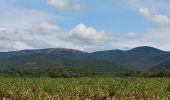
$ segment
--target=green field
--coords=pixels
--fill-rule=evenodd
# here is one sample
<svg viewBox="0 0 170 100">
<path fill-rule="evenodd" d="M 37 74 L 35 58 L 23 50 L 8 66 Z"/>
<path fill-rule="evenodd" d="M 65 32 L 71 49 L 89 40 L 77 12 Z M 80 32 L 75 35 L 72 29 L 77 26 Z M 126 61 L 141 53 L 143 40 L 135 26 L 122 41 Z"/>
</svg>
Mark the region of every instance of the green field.
<svg viewBox="0 0 170 100">
<path fill-rule="evenodd" d="M 0 78 L 0 94 L 1 98 L 11 98 L 11 100 L 64 100 L 96 100 L 109 100 L 112 98 L 117 98 L 117 100 L 135 100 L 135 98 L 138 100 L 170 100 L 170 78 L 127 78 L 107 77 L 89 77 L 85 78 L 34 78 Z"/>
</svg>

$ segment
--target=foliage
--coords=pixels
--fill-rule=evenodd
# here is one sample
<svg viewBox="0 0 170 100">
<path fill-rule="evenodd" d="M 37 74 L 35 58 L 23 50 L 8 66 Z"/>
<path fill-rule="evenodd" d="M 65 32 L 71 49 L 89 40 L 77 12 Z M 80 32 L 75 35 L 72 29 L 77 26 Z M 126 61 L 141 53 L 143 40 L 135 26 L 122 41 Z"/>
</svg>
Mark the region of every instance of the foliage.
<svg viewBox="0 0 170 100">
<path fill-rule="evenodd" d="M 82 77 L 95 75 L 95 73 L 93 73 L 89 70 L 84 68 L 74 68 L 62 67 L 58 67 L 56 68 L 14 68 L 2 70 L 0 72 L 1 76 L 10 77 L 44 77 L 59 78 L 57 77 L 63 78 L 78 77 Z"/>
<path fill-rule="evenodd" d="M 120 72 L 128 70 L 138 70 L 142 71 L 151 69 L 153 67 L 158 65 L 158 67 L 159 68 L 155 67 L 158 69 L 164 67 L 169 68 L 169 61 L 167 61 L 170 57 L 170 52 L 162 51 L 158 49 L 150 47 L 138 47 L 133 49 L 124 51 L 118 50 L 99 51 L 90 53 L 71 49 L 55 48 L 44 49 L 32 50 L 26 50 L 7 52 L 0 52 L 0 68 L 6 68 L 27 67 L 32 67 L 32 68 L 36 67 L 41 68 L 45 68 L 64 67 L 76 66 L 89 68 L 94 71 L 111 72 Z M 165 64 L 162 62 L 167 62 Z M 163 63 L 164 64 L 159 65 L 161 63 Z"/>
<path fill-rule="evenodd" d="M 161 69 L 159 70 L 150 70 L 143 73 L 142 76 L 147 77 L 153 77 L 151 78 L 156 77 L 170 77 L 170 70 L 166 69 Z"/>
<path fill-rule="evenodd" d="M 101 100 L 101 98 L 113 97 L 118 98 L 122 100 L 128 100 L 133 97 L 134 98 L 138 100 L 144 99 L 151 100 L 169 100 L 168 97 L 170 96 L 170 92 L 169 88 L 170 80 L 169 78 L 134 78 L 136 77 L 131 78 L 131 77 L 127 78 L 105 77 L 95 77 L 91 78 L 89 77 L 86 77 L 82 78 L 0 78 L 0 96 L 4 97 L 8 97 L 12 98 L 16 100 L 83 100 L 86 98 L 91 98 L 95 99 L 100 98 L 99 100 Z"/>
<path fill-rule="evenodd" d="M 34 67 L 36 68 L 20 68 L 2 69 L 0 71 L 0 75 L 6 77 L 43 77 L 60 78 L 70 78 L 79 77 L 96 76 L 106 76 L 111 77 L 109 76 L 124 77 L 146 77 L 150 78 L 159 77 L 170 77 L 170 70 L 166 69 L 158 70 L 151 70 L 142 72 L 140 71 L 134 71 L 116 72 L 101 72 L 93 71 L 87 68 L 83 67 L 65 67 L 47 68 L 38 68 Z"/>
</svg>

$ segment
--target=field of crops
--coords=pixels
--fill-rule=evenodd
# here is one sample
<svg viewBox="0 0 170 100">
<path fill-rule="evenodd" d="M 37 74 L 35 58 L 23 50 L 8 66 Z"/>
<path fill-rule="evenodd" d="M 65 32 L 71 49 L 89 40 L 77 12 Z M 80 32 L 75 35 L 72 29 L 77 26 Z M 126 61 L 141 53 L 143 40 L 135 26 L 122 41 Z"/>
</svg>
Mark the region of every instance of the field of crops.
<svg viewBox="0 0 170 100">
<path fill-rule="evenodd" d="M 68 78 L 70 79 L 62 78 L 58 78 L 54 79 L 50 78 L 0 78 L 0 100 L 3 98 L 10 98 L 7 100 L 112 100 L 164 100 L 170 100 L 170 78 L 126 78 L 106 77 L 95 77 L 91 78 Z"/>
</svg>

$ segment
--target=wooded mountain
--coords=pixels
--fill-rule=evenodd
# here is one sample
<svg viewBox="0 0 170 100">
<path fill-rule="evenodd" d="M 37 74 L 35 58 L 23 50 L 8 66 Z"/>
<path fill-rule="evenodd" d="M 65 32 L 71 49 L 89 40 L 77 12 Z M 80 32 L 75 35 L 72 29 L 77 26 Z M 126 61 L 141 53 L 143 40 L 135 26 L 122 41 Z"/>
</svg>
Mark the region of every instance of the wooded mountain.
<svg viewBox="0 0 170 100">
<path fill-rule="evenodd" d="M 147 70 L 162 63 L 167 60 L 170 59 L 170 52 L 164 51 L 152 47 L 142 46 L 144 47 L 139 47 L 124 51 L 120 50 L 96 51 L 98 52 L 96 52 L 90 53 L 72 49 L 58 48 L 41 49 L 35 50 L 24 50 L 18 51 L 4 52 L 0 52 L 0 67 L 3 68 L 25 67 L 38 67 L 42 68 L 53 67 L 83 67 L 91 69 L 95 71 L 110 72 L 117 72 L 129 70 Z"/>
<path fill-rule="evenodd" d="M 170 59 L 167 60 L 153 67 L 152 69 L 157 69 L 155 70 L 160 69 L 170 69 Z"/>
</svg>

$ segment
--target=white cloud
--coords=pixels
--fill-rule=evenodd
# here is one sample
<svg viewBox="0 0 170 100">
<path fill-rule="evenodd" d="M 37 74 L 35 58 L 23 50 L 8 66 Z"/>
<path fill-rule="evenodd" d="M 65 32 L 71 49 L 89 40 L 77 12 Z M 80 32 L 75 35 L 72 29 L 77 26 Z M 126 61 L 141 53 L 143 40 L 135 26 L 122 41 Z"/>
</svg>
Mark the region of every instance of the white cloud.
<svg viewBox="0 0 170 100">
<path fill-rule="evenodd" d="M 16 41 L 15 44 L 13 44 L 11 49 L 16 50 L 18 50 L 29 49 L 27 48 L 32 49 L 34 48 L 21 41 Z M 33 44 L 35 43 L 32 43 L 32 41 L 29 42 Z"/>
<path fill-rule="evenodd" d="M 165 25 L 170 24 L 170 20 L 169 16 L 165 15 L 159 15 L 157 14 L 152 10 L 148 8 L 140 8 L 139 11 L 142 16 L 143 16 L 149 21 L 155 24 L 161 25 Z"/>
<path fill-rule="evenodd" d="M 0 38 L 1 42 L 3 40 L 13 41 L 16 40 L 20 40 L 20 37 L 17 30 L 10 29 L 5 27 L 0 27 Z"/>
<path fill-rule="evenodd" d="M 63 10 L 68 9 L 69 5 L 69 1 L 67 0 L 47 0 L 47 4 L 48 4 L 58 9 L 59 9 Z"/>
<path fill-rule="evenodd" d="M 169 49 L 170 45 L 170 41 L 169 43 L 170 35 L 170 29 L 168 28 L 162 27 L 164 28 L 158 28 L 148 29 L 144 35 L 144 40 L 147 41 L 148 41 L 155 44 L 153 45 L 158 48 L 161 48 L 163 50 L 168 50 L 169 52 L 170 48 Z"/>
<path fill-rule="evenodd" d="M 24 30 L 26 31 L 33 35 L 49 35 L 54 33 L 59 32 L 60 29 L 59 26 L 52 24 L 44 22 L 40 23 L 40 25 L 26 29 Z"/>
<path fill-rule="evenodd" d="M 49 48 L 57 48 L 55 47 L 69 48 L 78 49 L 88 51 L 105 50 L 110 49 L 114 49 L 131 48 L 139 46 L 151 46 L 159 48 L 165 50 L 170 50 L 169 46 L 170 46 L 169 40 L 170 36 L 170 29 L 168 28 L 159 28 L 155 29 L 155 28 L 147 30 L 148 31 L 143 32 L 143 35 L 140 35 L 135 32 L 130 32 L 125 35 L 127 36 L 123 38 L 119 37 L 115 42 L 113 36 L 111 33 L 103 31 L 99 31 L 92 27 L 87 26 L 83 24 L 80 24 L 76 26 L 69 31 L 67 31 L 60 29 L 60 31 L 58 31 L 58 26 L 53 24 L 45 23 L 45 26 L 47 25 L 49 27 L 44 27 L 45 29 L 41 29 L 44 30 L 48 29 L 49 30 L 44 32 L 52 32 L 50 33 L 44 34 L 34 33 L 36 32 L 31 33 L 28 28 L 27 30 L 17 29 L 18 31 L 5 27 L 1 27 L 0 30 L 0 50 L 2 51 L 15 50 L 28 49 Z M 32 27 L 35 29 L 29 29 L 32 30 L 38 30 L 40 26 L 44 26 L 43 25 L 41 24 L 36 27 Z M 57 29 L 57 30 L 54 31 L 54 29 Z"/>
<path fill-rule="evenodd" d="M 16 48 L 15 50 L 13 46 L 15 45 L 13 43 L 6 41 L 0 41 L 0 49 L 1 53 L 3 51 L 9 51 L 16 50 Z"/>
<path fill-rule="evenodd" d="M 68 48 L 78 49 L 88 51 L 104 50 L 109 49 L 113 49 L 132 48 L 138 46 L 152 46 L 166 50 L 170 50 L 169 46 L 170 46 L 169 40 L 170 36 L 170 29 L 164 27 L 155 29 L 155 28 L 146 31 L 142 33 L 138 34 L 138 32 L 130 32 L 125 34 L 125 37 L 122 36 L 114 37 L 112 33 L 96 29 L 96 28 L 83 24 L 79 24 L 67 31 L 63 29 L 57 25 L 48 23 L 53 17 L 43 12 L 35 10 L 27 9 L 19 9 L 8 6 L 4 7 L 0 6 L 0 44 L 0 51 L 4 51 L 26 49 L 32 49 L 57 47 Z M 155 6 L 151 6 L 152 10 L 149 7 L 150 3 L 146 5 L 146 1 L 154 1 L 152 0 L 147 0 L 143 1 L 139 0 L 134 0 L 133 4 L 137 3 L 140 5 L 136 6 L 142 16 L 143 16 L 149 21 L 155 24 L 162 25 L 166 25 L 170 24 L 170 19 L 168 15 L 163 15 L 156 12 L 164 11 L 164 9 L 158 9 Z M 70 0 L 46 0 L 48 4 L 54 7 L 59 10 L 64 11 L 81 11 L 81 5 L 75 2 L 75 3 Z M 59 18 L 62 19 L 63 15 Z M 157 11 L 153 10 L 153 9 L 157 9 Z M 144 2 L 140 4 L 139 2 Z M 79 0 L 74 0 L 77 1 Z M 166 14 L 166 10 L 165 13 Z"/>
<path fill-rule="evenodd" d="M 57 25 L 53 25 L 48 23 L 41 23 L 39 29 L 40 32 L 43 33 L 47 34 L 50 33 L 54 33 L 58 31 L 59 31 L 59 27 Z"/>
<path fill-rule="evenodd" d="M 69 36 L 67 36 L 69 40 L 73 41 L 75 44 L 80 45 L 86 44 L 87 45 L 105 45 L 111 42 L 112 40 L 113 42 L 113 38 L 111 34 L 107 32 L 102 31 L 98 31 L 92 27 L 89 27 L 83 24 L 80 24 L 78 25 L 74 28 L 67 34 Z"/>
<path fill-rule="evenodd" d="M 46 0 L 48 5 L 50 5 L 55 8 L 62 11 L 74 10 L 75 11 L 80 11 L 81 7 L 79 3 L 71 4 L 70 0 Z"/>
<path fill-rule="evenodd" d="M 23 9 L 9 8 L 1 8 L 0 6 L 0 19 L 1 17 L 0 21 L 0 23 L 1 21 L 0 26 L 4 25 L 2 26 L 13 28 L 25 28 L 30 27 L 34 25 L 36 25 L 42 22 L 51 20 L 53 18 L 47 14 L 34 10 Z M 3 10 L 4 9 L 6 10 Z"/>
<path fill-rule="evenodd" d="M 149 8 L 140 8 L 139 10 L 140 14 L 146 17 L 151 17 L 153 14 L 150 10 Z"/>
<path fill-rule="evenodd" d="M 3 51 L 15 50 L 22 49 L 31 48 L 31 46 L 28 46 L 25 42 L 25 40 L 28 40 L 29 38 L 33 38 L 35 37 L 31 35 L 33 34 L 26 34 L 29 33 L 29 32 L 25 30 L 31 27 L 35 29 L 36 26 L 43 22 L 51 21 L 50 20 L 54 18 L 50 15 L 45 13 L 38 10 L 31 9 L 19 8 L 15 6 L 11 5 L 11 4 L 4 0 L 5 1 L 0 2 L 0 50 Z M 50 30 L 54 31 L 55 30 L 53 26 L 52 29 L 48 29 L 48 24 L 43 23 L 43 24 L 39 26 L 39 30 L 43 31 L 44 33 Z M 32 42 L 29 43 L 33 43 L 33 40 Z M 45 27 L 47 28 L 42 28 Z"/>
<path fill-rule="evenodd" d="M 129 39 L 135 39 L 139 37 L 137 33 L 133 32 L 128 32 L 127 34 L 126 32 L 126 37 Z"/>
<path fill-rule="evenodd" d="M 169 43 L 170 35 L 170 29 L 168 28 L 162 27 L 160 28 L 155 28 L 149 29 L 145 31 L 142 34 L 141 32 L 139 36 L 137 33 L 137 37 L 131 38 L 120 38 L 119 41 L 114 43 L 113 45 L 120 48 L 126 47 L 128 48 L 132 48 L 140 46 L 150 46 L 158 48 L 162 50 L 165 50 L 170 51 L 170 41 Z M 136 32 L 130 32 L 129 34 L 133 36 L 133 34 Z"/>
<path fill-rule="evenodd" d="M 26 45 L 31 47 L 32 48 L 39 48 L 37 49 L 44 48 L 48 48 L 55 47 L 51 45 L 53 44 L 49 44 L 48 41 L 47 41 L 44 39 L 28 39 L 23 42 L 26 44 Z"/>
<path fill-rule="evenodd" d="M 109 46 L 114 40 L 112 34 L 108 32 L 103 31 L 99 31 L 92 27 L 87 26 L 83 24 L 79 24 L 73 28 L 69 31 L 67 31 L 60 29 L 58 25 L 50 24 L 45 22 L 43 23 L 42 23 L 36 27 L 33 27 L 25 29 L 22 28 L 18 29 L 14 29 L 6 28 L 4 27 L 0 28 L 0 42 L 3 43 L 9 44 L 4 47 L 0 46 L 0 47 L 5 48 L 10 48 L 9 50 L 14 49 L 12 50 L 25 49 L 29 49 L 36 48 L 34 49 L 43 48 L 59 47 L 68 48 L 79 49 L 81 50 L 92 51 L 100 48 L 103 49 L 107 46 Z"/>
<path fill-rule="evenodd" d="M 150 26 L 147 30 L 143 30 L 143 32 L 140 32 L 140 35 L 136 34 L 138 35 L 138 38 L 127 38 L 129 35 L 133 37 L 135 32 L 132 31 L 132 32 L 126 34 L 126 38 L 119 39 L 120 40 L 113 45 L 116 45 L 122 47 L 126 47 L 131 48 L 139 46 L 152 46 L 163 50 L 167 50 L 170 51 L 170 45 L 169 41 L 170 35 L 170 28 L 169 30 L 170 22 L 170 12 L 169 14 L 170 4 L 165 0 L 123 0 L 127 6 L 132 8 L 133 9 L 137 9 L 140 14 L 149 22 L 152 23 L 153 27 L 151 28 Z M 158 26 L 159 24 L 161 26 Z M 157 26 L 155 26 L 156 24 Z"/>
<path fill-rule="evenodd" d="M 167 13 L 169 13 L 170 5 L 166 0 L 121 0 L 126 3 L 124 4 L 127 5 L 129 7 L 134 9 L 138 9 L 139 13 L 148 21 L 154 24 L 155 25 L 170 25 L 170 15 Z"/>
</svg>

